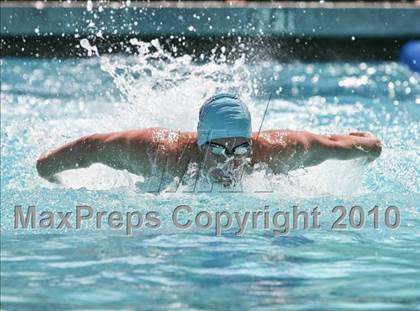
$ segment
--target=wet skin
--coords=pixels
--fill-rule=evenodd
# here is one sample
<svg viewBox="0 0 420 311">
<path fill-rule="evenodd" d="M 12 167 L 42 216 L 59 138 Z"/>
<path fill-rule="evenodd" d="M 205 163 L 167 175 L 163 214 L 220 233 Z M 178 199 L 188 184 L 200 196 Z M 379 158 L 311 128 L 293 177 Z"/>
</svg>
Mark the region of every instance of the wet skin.
<svg viewBox="0 0 420 311">
<path fill-rule="evenodd" d="M 368 162 L 374 160 L 380 155 L 382 147 L 378 138 L 368 132 L 356 132 L 345 135 L 320 135 L 308 132 L 278 129 L 253 133 L 250 141 L 243 137 L 219 139 L 211 141 L 224 146 L 231 151 L 237 146 L 249 141 L 252 147 L 249 154 L 245 157 L 237 157 L 221 155 L 217 156 L 210 153 L 207 146 L 200 148 L 197 144 L 197 134 L 193 132 L 181 132 L 160 128 L 148 128 L 136 130 L 88 135 L 68 143 L 56 149 L 43 153 L 35 163 L 40 176 L 52 182 L 60 182 L 56 174 L 65 170 L 88 167 L 95 163 L 100 163 L 119 170 L 126 170 L 131 173 L 147 177 L 153 174 L 153 167 L 157 167 L 165 170 L 168 175 L 182 177 L 189 163 L 197 163 L 208 172 L 214 181 L 231 184 L 232 172 L 241 173 L 245 167 L 251 168 L 258 163 L 265 163 L 274 174 L 286 173 L 297 168 L 313 166 L 329 159 L 347 160 L 357 158 L 365 158 Z M 216 167 L 227 163 L 226 171 L 220 171 Z M 249 164 L 244 167 L 244 160 Z"/>
</svg>

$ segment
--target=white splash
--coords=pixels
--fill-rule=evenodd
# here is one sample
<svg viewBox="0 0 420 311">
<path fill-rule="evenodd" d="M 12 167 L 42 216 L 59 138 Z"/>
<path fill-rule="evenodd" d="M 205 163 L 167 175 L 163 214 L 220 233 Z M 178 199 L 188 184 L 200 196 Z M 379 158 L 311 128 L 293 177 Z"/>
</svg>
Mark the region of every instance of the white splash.
<svg viewBox="0 0 420 311">
<path fill-rule="evenodd" d="M 361 88 L 359 87 L 365 86 L 371 83 L 367 75 L 363 75 L 359 77 L 353 77 L 355 76 L 350 77 L 347 77 L 343 79 L 338 82 L 339 86 L 345 88 Z"/>
<path fill-rule="evenodd" d="M 88 39 L 84 38 L 80 40 L 80 46 L 86 50 L 87 50 L 89 58 L 90 57 L 93 56 L 94 53 L 97 56 L 99 56 L 99 54 L 98 50 L 96 46 L 92 46 L 89 41 Z"/>
</svg>

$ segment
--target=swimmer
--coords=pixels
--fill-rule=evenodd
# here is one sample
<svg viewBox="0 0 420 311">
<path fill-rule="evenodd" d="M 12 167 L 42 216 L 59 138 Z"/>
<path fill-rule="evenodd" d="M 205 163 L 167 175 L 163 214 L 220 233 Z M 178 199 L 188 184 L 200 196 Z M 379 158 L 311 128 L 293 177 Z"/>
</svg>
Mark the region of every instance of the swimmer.
<svg viewBox="0 0 420 311">
<path fill-rule="evenodd" d="M 353 132 L 346 135 L 320 135 L 305 131 L 297 131 L 285 129 L 274 129 L 257 132 L 252 132 L 251 117 L 247 107 L 235 94 L 222 93 L 209 98 L 200 108 L 197 132 L 183 132 L 160 128 L 149 128 L 107 133 L 99 133 L 85 136 L 41 155 L 35 165 L 40 176 L 52 182 L 60 183 L 56 173 L 71 169 L 85 168 L 95 163 L 100 163 L 118 170 L 126 170 L 131 173 L 146 177 L 153 175 L 153 167 L 164 168 L 169 176 L 182 177 L 190 163 L 196 163 L 211 181 L 228 186 L 234 184 L 242 175 L 252 172 L 258 163 L 264 164 L 272 174 L 284 174 L 291 170 L 317 165 L 329 159 L 347 160 L 364 157 L 369 163 L 380 155 L 382 147 L 379 139 L 367 132 Z"/>
</svg>

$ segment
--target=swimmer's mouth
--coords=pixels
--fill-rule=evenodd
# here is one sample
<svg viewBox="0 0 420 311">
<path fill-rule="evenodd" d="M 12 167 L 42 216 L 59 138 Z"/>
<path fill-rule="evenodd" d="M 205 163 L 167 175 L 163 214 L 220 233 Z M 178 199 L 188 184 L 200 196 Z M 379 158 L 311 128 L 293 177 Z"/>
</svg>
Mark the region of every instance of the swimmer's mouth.
<svg viewBox="0 0 420 311">
<path fill-rule="evenodd" d="M 234 165 L 234 161 L 227 161 L 222 164 L 218 164 L 218 166 L 210 169 L 209 171 L 209 175 L 212 181 L 218 183 L 223 184 L 224 187 L 234 186 L 240 182 L 242 175 L 244 167 L 247 162 L 243 161 L 239 166 Z"/>
<path fill-rule="evenodd" d="M 225 187 L 233 186 L 238 182 L 236 178 L 232 175 L 234 174 L 228 174 L 222 170 L 220 169 L 214 169 L 210 172 L 210 176 L 213 182 L 216 182 L 221 184 Z"/>
</svg>

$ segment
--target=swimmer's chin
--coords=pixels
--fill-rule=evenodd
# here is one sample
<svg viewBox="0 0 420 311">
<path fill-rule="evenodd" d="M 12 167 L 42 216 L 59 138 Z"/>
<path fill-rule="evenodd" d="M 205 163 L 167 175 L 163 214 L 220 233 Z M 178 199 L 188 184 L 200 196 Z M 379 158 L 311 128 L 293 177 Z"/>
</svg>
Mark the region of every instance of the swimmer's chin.
<svg viewBox="0 0 420 311">
<path fill-rule="evenodd" d="M 222 184 L 225 188 L 227 188 L 231 187 L 235 185 L 235 182 L 232 180 L 228 180 L 230 181 L 223 181 Z"/>
<path fill-rule="evenodd" d="M 229 177 L 214 177 L 214 175 L 211 179 L 213 183 L 219 184 L 226 188 L 230 187 L 235 186 L 236 182 L 235 180 Z"/>
<path fill-rule="evenodd" d="M 235 178 L 234 174 L 231 174 L 227 173 L 220 169 L 216 168 L 211 170 L 210 171 L 208 175 L 209 178 L 212 183 L 221 185 L 225 187 L 225 188 L 229 187 L 233 187 L 237 185 L 239 181 L 237 178 Z"/>
</svg>

